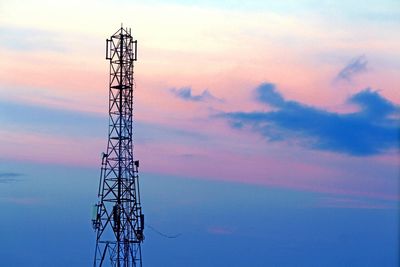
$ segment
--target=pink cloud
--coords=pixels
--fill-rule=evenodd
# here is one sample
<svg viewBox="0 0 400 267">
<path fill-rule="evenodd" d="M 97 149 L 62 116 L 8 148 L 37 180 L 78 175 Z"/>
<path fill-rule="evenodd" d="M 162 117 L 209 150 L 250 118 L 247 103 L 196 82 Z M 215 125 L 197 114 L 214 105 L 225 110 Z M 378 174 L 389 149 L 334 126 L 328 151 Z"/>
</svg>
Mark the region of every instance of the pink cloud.
<svg viewBox="0 0 400 267">
<path fill-rule="evenodd" d="M 150 21 L 140 33 L 146 41 L 139 49 L 140 56 L 135 68 L 137 87 L 135 94 L 135 119 L 178 129 L 190 130 L 205 136 L 206 141 L 192 139 L 185 143 L 160 136 L 159 140 L 153 140 L 149 143 L 136 145 L 135 150 L 144 171 L 207 179 L 229 181 L 345 195 L 355 195 L 394 200 L 398 199 L 398 192 L 391 188 L 397 185 L 389 179 L 363 171 L 362 164 L 371 166 L 393 168 L 398 165 L 398 156 L 389 155 L 359 160 L 347 157 L 339 157 L 332 154 L 301 151 L 287 143 L 279 145 L 268 143 L 254 135 L 230 130 L 224 123 L 209 119 L 210 110 L 234 111 L 239 110 L 248 111 L 265 108 L 253 102 L 251 91 L 262 82 L 270 81 L 279 85 L 285 98 L 336 111 L 348 110 L 349 106 L 340 106 L 347 95 L 366 86 L 383 89 L 382 94 L 396 102 L 400 103 L 400 96 L 396 90 L 400 85 L 395 70 L 384 70 L 377 68 L 365 75 L 363 81 L 356 81 L 354 88 L 335 88 L 329 83 L 341 66 L 321 62 L 319 56 L 322 52 L 312 45 L 301 47 L 286 45 L 287 36 L 303 37 L 306 43 L 318 37 L 327 37 L 324 29 L 315 29 L 313 25 L 304 25 L 299 33 L 299 20 L 270 15 L 268 17 L 232 16 L 238 29 L 228 30 L 224 16 L 204 11 L 209 20 L 199 25 L 192 16 L 188 25 L 195 26 L 196 32 L 176 30 L 164 35 L 151 34 L 160 26 L 156 21 Z M 6 51 L 2 59 L 7 71 L 0 75 L 3 90 L 0 95 L 3 99 L 64 109 L 103 113 L 107 113 L 108 75 L 108 66 L 103 57 L 101 43 L 74 47 L 71 41 L 64 40 L 72 47 L 65 54 L 20 52 Z M 1 131 L 2 157 L 33 161 L 80 165 L 98 166 L 100 161 L 98 154 L 105 149 L 106 139 L 64 137 L 26 132 L 21 128 Z M 207 89 L 219 97 L 226 99 L 226 103 L 215 103 L 211 106 L 185 102 L 174 97 L 169 90 L 189 85 L 196 93 Z M 346 53 L 354 49 L 353 44 L 340 43 L 335 36 L 319 46 L 329 50 L 338 47 Z M 174 21 L 166 20 L 174 26 L 168 29 L 182 29 L 181 20 L 176 18 L 187 12 L 178 12 Z M 284 24 L 284 33 L 270 23 L 259 24 L 264 19 Z M 94 29 L 83 29 L 81 25 L 75 25 L 75 29 L 69 24 L 63 27 L 90 32 Z M 102 37 L 97 33 L 96 38 L 91 37 L 93 42 L 107 38 L 107 33 Z M 275 38 L 266 38 L 265 32 L 274 33 Z M 378 55 L 380 47 L 371 47 Z M 245 36 L 246 42 L 236 42 Z M 158 10 L 160 16 L 164 11 Z"/>
<path fill-rule="evenodd" d="M 319 203 L 317 203 L 317 207 L 339 208 L 354 209 L 398 209 L 398 205 L 393 205 L 393 203 L 377 203 L 373 201 L 371 201 L 367 199 L 355 199 L 351 198 L 333 197 L 323 197 L 325 198 L 321 198 Z"/>
<path fill-rule="evenodd" d="M 208 232 L 212 234 L 219 235 L 230 235 L 235 232 L 231 229 L 231 228 L 219 226 L 212 226 L 208 228 L 207 231 Z"/>
<path fill-rule="evenodd" d="M 396 179 L 385 179 L 367 171 L 363 173 L 363 165 L 366 159 L 360 159 L 354 168 L 354 158 L 351 164 L 346 156 L 340 156 L 330 153 L 309 152 L 299 151 L 299 157 L 303 156 L 303 160 L 294 160 L 282 154 L 271 156 L 255 153 L 256 154 L 236 153 L 217 146 L 204 148 L 200 146 L 194 146 L 170 144 L 151 143 L 137 147 L 137 154 L 143 162 L 143 170 L 149 172 L 168 173 L 174 175 L 204 179 L 228 181 L 278 187 L 299 190 L 333 194 L 361 196 L 374 199 L 399 200 L 396 183 Z M 331 162 L 342 165 L 343 169 L 333 166 Z M 374 160 L 370 159 L 368 164 L 377 164 Z M 182 155 L 190 155 L 190 157 L 182 157 Z M 296 151 L 292 156 L 296 158 Z M 153 154 L 149 151 L 158 151 Z M 264 149 L 269 147 L 265 144 Z"/>
<path fill-rule="evenodd" d="M 100 161 L 100 147 L 104 144 L 103 140 L 88 138 L 72 138 L 55 136 L 48 134 L 41 134 L 37 133 L 13 131 L 13 132 L 0 131 L 0 141 L 3 145 L 1 146 L 2 152 L 0 158 L 16 160 L 23 160 L 42 163 L 48 163 L 67 164 L 81 166 L 92 166 Z M 98 153 L 93 153 L 89 154 L 83 153 L 83 151 L 98 151 Z"/>
</svg>

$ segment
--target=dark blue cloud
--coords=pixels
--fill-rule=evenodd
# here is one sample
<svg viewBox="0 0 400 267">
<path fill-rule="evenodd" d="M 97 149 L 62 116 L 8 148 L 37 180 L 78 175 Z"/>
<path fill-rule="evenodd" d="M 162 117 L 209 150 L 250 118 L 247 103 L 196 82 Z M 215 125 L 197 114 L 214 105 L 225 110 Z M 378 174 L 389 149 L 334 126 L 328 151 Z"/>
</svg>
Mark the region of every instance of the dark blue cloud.
<svg viewBox="0 0 400 267">
<path fill-rule="evenodd" d="M 17 177 L 22 175 L 21 173 L 9 172 L 0 172 L 0 178 L 10 178 Z"/>
<path fill-rule="evenodd" d="M 214 101 L 214 100 L 218 101 L 222 101 L 222 100 L 212 95 L 208 90 L 204 90 L 201 94 L 197 95 L 192 94 L 192 89 L 188 87 L 183 87 L 185 88 L 175 89 L 171 89 L 171 92 L 177 97 L 186 101 L 202 102 L 209 101 Z"/>
<path fill-rule="evenodd" d="M 391 114 L 396 113 L 396 109 L 398 112 L 398 107 L 386 99 L 381 96 L 378 92 L 368 89 L 365 90 L 360 92 L 350 97 L 349 102 L 356 104 L 360 106 L 362 110 L 362 114 L 372 119 L 380 119 L 390 115 Z"/>
<path fill-rule="evenodd" d="M 337 75 L 335 79 L 337 81 L 343 80 L 346 81 L 350 82 L 352 79 L 354 75 L 367 71 L 367 66 L 368 62 L 364 54 L 360 56 L 351 60 Z"/>
<path fill-rule="evenodd" d="M 9 183 L 18 181 L 20 180 L 16 177 L 19 177 L 23 175 L 21 173 L 9 172 L 0 172 L 0 183 Z"/>
<path fill-rule="evenodd" d="M 275 86 L 274 84 L 270 83 L 265 83 L 259 87 L 260 88 L 256 90 L 256 97 L 258 101 L 268 104 L 272 106 L 279 107 L 285 104 L 285 101 L 283 97 L 276 91 Z"/>
<path fill-rule="evenodd" d="M 286 140 L 293 139 L 300 140 L 302 144 L 313 149 L 330 151 L 357 156 L 364 156 L 378 154 L 393 148 L 398 148 L 400 135 L 399 126 L 400 107 L 382 97 L 378 92 L 366 89 L 350 97 L 348 101 L 359 106 L 360 110 L 353 113 L 341 114 L 320 109 L 294 101 L 286 101 L 276 89 L 275 85 L 270 83 L 263 83 L 256 90 L 256 97 L 258 101 L 274 108 L 274 111 L 234 112 L 220 114 L 229 120 L 233 128 L 240 128 L 249 127 L 254 131 L 260 133 L 270 141 Z"/>
</svg>

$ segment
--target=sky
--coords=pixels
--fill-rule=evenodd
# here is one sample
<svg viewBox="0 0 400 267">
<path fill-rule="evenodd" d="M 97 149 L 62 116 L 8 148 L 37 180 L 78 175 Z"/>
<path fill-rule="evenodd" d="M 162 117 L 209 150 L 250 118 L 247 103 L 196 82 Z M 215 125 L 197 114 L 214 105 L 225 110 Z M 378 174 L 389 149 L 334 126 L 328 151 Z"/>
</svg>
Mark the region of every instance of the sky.
<svg viewBox="0 0 400 267">
<path fill-rule="evenodd" d="M 96 201 L 102 151 L 106 151 L 108 124 L 108 63 L 105 59 L 105 40 L 122 26 L 131 28 L 134 38 L 138 40 L 138 60 L 135 64 L 134 119 L 135 158 L 140 159 L 141 195 L 147 225 L 143 250 L 144 266 L 393 266 L 399 265 L 400 90 L 400 38 L 397 33 L 400 26 L 400 3 L 396 1 L 234 1 L 92 1 L 2 0 L 0 6 L 0 201 L 5 220 L 0 223 L 1 236 L 0 257 L 6 266 L 89 266 L 94 256 L 95 236 L 90 220 L 91 205 Z"/>
</svg>

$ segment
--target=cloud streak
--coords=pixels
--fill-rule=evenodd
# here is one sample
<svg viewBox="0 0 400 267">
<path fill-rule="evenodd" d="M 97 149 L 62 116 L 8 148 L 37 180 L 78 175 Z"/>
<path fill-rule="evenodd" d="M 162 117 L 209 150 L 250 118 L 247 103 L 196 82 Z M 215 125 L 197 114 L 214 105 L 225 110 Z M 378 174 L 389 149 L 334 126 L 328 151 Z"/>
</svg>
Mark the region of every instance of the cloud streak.
<svg viewBox="0 0 400 267">
<path fill-rule="evenodd" d="M 21 173 L 7 172 L 0 172 L 0 183 L 8 183 L 15 182 L 19 180 L 17 177 L 23 176 L 22 175 Z"/>
<path fill-rule="evenodd" d="M 344 68 L 340 70 L 335 79 L 335 81 L 344 81 L 351 82 L 354 76 L 363 72 L 367 71 L 367 66 L 368 62 L 364 54 L 360 56 L 355 58 L 350 61 Z"/>
<path fill-rule="evenodd" d="M 171 92 L 177 97 L 183 100 L 187 101 L 200 102 L 215 101 L 219 101 L 221 102 L 222 100 L 212 95 L 208 90 L 204 90 L 201 94 L 197 95 L 192 94 L 192 89 L 189 87 L 182 87 L 184 88 L 176 89 L 171 89 Z"/>
<path fill-rule="evenodd" d="M 24 125 L 23 129 L 33 132 L 40 133 L 50 133 L 54 135 L 69 136 L 67 137 L 78 136 L 103 137 L 106 131 L 107 119 L 105 116 L 101 116 L 94 113 L 67 110 L 26 103 L 20 103 L 7 101 L 0 99 L 0 114 L 7 114 L 7 116 L 0 116 L 0 123 L 7 129 L 19 128 Z"/>
<path fill-rule="evenodd" d="M 281 94 L 277 91 L 275 85 L 270 83 L 263 83 L 256 90 L 256 100 L 273 108 L 273 111 L 235 112 L 219 114 L 228 120 L 233 128 L 239 129 L 244 128 L 249 128 L 265 137 L 269 141 L 292 140 L 298 141 L 302 145 L 311 149 L 328 151 L 346 154 L 354 156 L 368 156 L 382 153 L 390 149 L 398 149 L 400 132 L 399 131 L 399 122 L 400 107 L 382 97 L 378 92 L 367 88 L 349 98 L 348 102 L 356 105 L 360 108 L 358 112 L 343 114 L 326 111 L 294 101 L 285 100 Z"/>
</svg>

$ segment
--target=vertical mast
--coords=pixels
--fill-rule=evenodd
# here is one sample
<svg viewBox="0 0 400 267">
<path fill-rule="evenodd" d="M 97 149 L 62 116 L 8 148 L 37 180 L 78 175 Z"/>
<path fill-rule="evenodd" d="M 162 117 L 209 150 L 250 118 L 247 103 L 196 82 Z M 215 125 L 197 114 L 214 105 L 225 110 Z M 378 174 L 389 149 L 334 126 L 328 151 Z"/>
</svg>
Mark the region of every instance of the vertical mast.
<svg viewBox="0 0 400 267">
<path fill-rule="evenodd" d="M 94 207 L 93 226 L 97 233 L 94 266 L 122 266 L 126 267 L 142 265 L 141 252 L 141 244 L 143 240 L 144 217 L 141 210 L 138 174 L 139 161 L 135 160 L 133 154 L 133 138 L 132 134 L 133 126 L 133 62 L 136 61 L 137 41 L 132 38 L 131 31 L 121 27 L 106 43 L 106 59 L 110 61 L 109 104 L 109 126 L 107 152 L 103 154 L 98 197 L 99 201 Z"/>
</svg>

